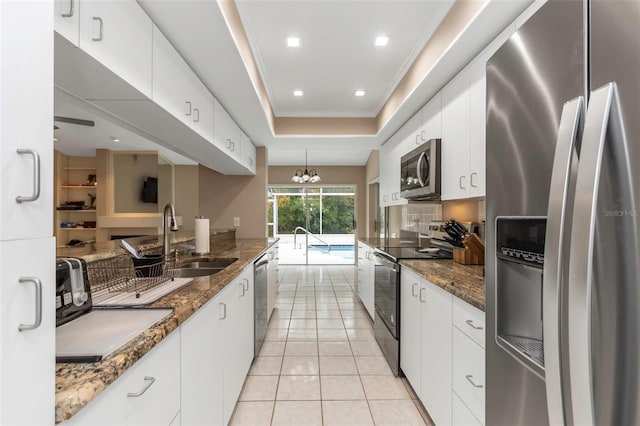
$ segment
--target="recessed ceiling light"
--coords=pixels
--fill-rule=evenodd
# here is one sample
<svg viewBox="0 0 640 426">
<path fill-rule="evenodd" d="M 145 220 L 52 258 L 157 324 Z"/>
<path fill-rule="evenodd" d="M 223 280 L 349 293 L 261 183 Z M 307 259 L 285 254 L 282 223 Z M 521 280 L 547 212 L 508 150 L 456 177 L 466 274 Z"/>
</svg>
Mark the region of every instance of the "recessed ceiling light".
<svg viewBox="0 0 640 426">
<path fill-rule="evenodd" d="M 304 92 L 301 90 L 294 90 L 293 95 L 297 97 L 299 97 L 303 96 Z"/>
<path fill-rule="evenodd" d="M 114 136 L 111 136 L 111 140 L 114 142 L 120 142 L 120 139 Z"/>
<path fill-rule="evenodd" d="M 360 97 L 364 96 L 366 92 L 363 90 L 356 90 L 355 92 L 355 96 Z"/>
<path fill-rule="evenodd" d="M 385 36 L 377 36 L 375 40 L 375 46 L 385 46 L 388 44 L 389 38 Z"/>
<path fill-rule="evenodd" d="M 300 45 L 300 38 L 296 37 L 288 37 L 287 40 L 287 46 L 290 47 L 299 47 Z"/>
</svg>

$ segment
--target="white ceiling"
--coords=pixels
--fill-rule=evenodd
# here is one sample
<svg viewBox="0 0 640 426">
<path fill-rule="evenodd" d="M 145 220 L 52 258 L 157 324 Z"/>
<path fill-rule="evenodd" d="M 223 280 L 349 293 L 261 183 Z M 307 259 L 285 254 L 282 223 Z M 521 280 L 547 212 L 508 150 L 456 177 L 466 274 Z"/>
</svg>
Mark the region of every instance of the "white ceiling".
<svg viewBox="0 0 640 426">
<path fill-rule="evenodd" d="M 55 89 L 54 104 L 54 115 L 59 116 L 94 121 L 96 126 L 87 126 L 62 122 L 54 121 L 54 125 L 59 128 L 52 133 L 59 140 L 54 142 L 55 149 L 69 156 L 96 156 L 96 149 L 108 149 L 114 151 L 157 151 L 174 164 L 187 165 L 193 165 L 197 163 L 163 147 L 137 134 L 134 129 L 126 129 L 126 124 L 93 106 L 74 97 L 59 89 Z M 112 137 L 118 138 L 120 142 L 113 142 Z"/>
<path fill-rule="evenodd" d="M 377 0 L 341 1 L 241 0 L 236 4 L 267 90 L 275 116 L 310 117 L 375 117 L 390 94 L 453 4 L 453 0 L 416 1 L 412 0 L 381 1 Z M 291 36 L 300 37 L 300 48 L 287 47 L 286 38 Z M 376 47 L 374 43 L 376 36 L 390 37 L 386 47 Z M 304 97 L 294 97 L 293 90 L 304 90 Z M 355 90 L 366 90 L 364 97 L 354 97 Z"/>
</svg>

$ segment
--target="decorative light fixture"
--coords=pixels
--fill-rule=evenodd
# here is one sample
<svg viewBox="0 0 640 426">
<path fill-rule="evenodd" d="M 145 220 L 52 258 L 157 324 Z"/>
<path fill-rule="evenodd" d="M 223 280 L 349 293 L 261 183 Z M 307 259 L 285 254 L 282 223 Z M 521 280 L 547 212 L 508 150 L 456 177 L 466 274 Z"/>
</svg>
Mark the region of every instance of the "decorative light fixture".
<svg viewBox="0 0 640 426">
<path fill-rule="evenodd" d="M 317 173 L 315 169 L 308 170 L 307 164 L 308 154 L 306 149 L 305 152 L 305 168 L 303 173 L 302 169 L 297 169 L 293 176 L 291 180 L 296 183 L 316 183 L 321 181 L 320 177 Z"/>
</svg>

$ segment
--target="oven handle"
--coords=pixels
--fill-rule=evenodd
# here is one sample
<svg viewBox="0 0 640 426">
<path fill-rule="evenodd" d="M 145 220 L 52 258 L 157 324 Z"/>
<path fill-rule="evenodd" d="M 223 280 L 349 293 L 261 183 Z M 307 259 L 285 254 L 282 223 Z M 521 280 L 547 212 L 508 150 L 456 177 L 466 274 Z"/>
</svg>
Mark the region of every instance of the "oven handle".
<svg viewBox="0 0 640 426">
<path fill-rule="evenodd" d="M 373 253 L 376 258 L 377 262 L 378 262 L 384 266 L 389 268 L 397 272 L 399 269 L 399 265 L 390 259 L 381 252 L 377 251 Z"/>
</svg>

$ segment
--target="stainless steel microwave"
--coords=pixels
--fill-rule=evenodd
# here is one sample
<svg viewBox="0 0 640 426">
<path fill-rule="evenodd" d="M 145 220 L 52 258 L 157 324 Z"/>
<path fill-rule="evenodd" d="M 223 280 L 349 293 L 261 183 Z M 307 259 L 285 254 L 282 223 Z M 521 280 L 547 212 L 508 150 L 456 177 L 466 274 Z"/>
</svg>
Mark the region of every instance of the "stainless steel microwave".
<svg viewBox="0 0 640 426">
<path fill-rule="evenodd" d="M 431 139 L 410 152 L 401 157 L 400 175 L 401 191 L 401 196 L 407 199 L 414 200 L 439 200 L 441 195 L 441 154 L 440 149 L 441 143 L 441 139 Z"/>
</svg>

